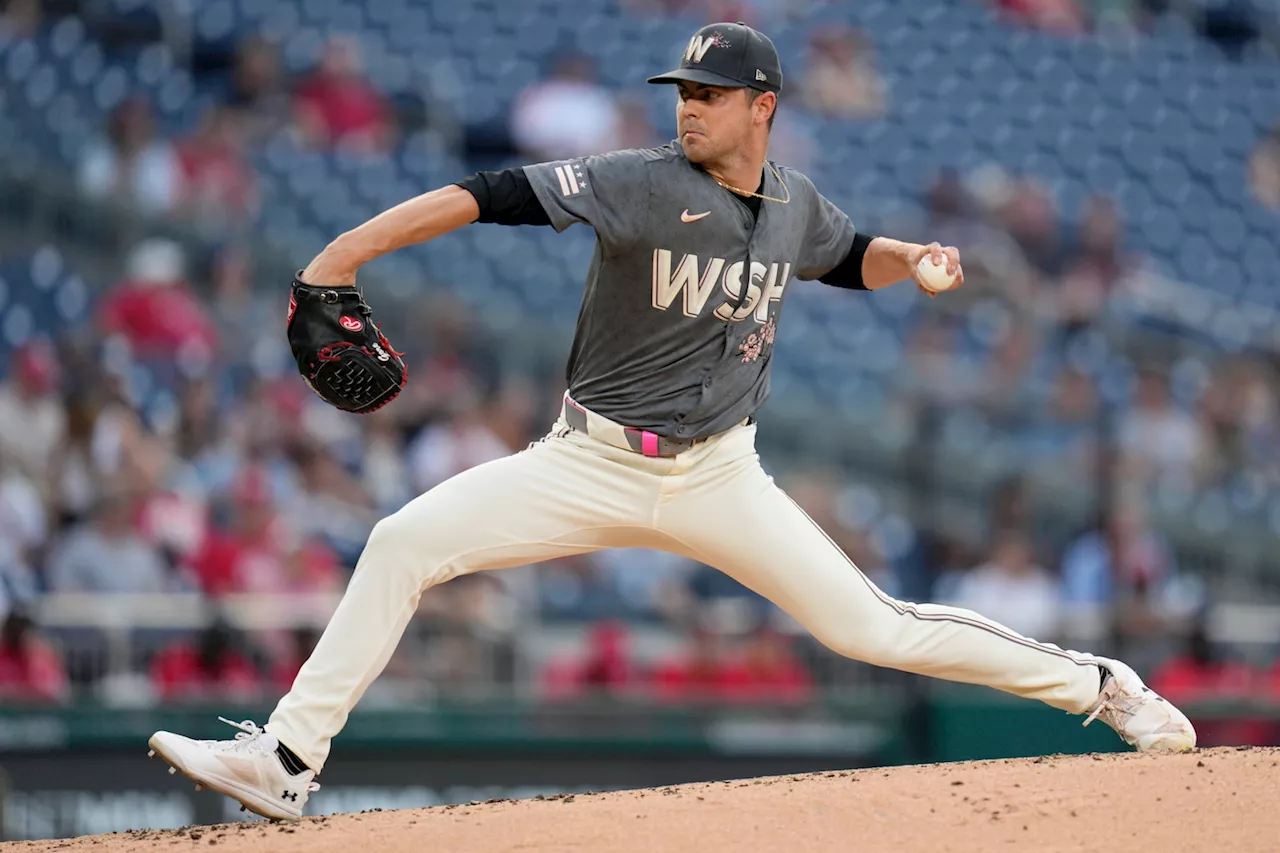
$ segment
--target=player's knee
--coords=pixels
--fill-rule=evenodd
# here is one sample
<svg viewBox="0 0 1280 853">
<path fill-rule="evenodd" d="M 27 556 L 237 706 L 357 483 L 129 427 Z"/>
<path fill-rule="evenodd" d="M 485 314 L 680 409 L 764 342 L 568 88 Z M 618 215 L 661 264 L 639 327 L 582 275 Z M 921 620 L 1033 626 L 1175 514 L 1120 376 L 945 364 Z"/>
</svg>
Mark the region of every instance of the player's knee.
<svg viewBox="0 0 1280 853">
<path fill-rule="evenodd" d="M 393 571 L 399 569 L 411 570 L 418 567 L 425 561 L 430 562 L 430 555 L 421 542 L 421 524 L 403 510 L 379 520 L 372 529 L 357 567 L 358 572 L 366 566 L 377 566 L 379 570 Z"/>
<path fill-rule="evenodd" d="M 456 554 L 459 549 L 456 539 L 457 528 L 415 510 L 412 504 L 377 522 L 371 532 L 356 568 L 357 573 L 368 570 L 402 573 L 416 588 L 423 588 L 442 582 L 467 571 L 465 566 L 450 560 L 450 554 Z"/>
</svg>

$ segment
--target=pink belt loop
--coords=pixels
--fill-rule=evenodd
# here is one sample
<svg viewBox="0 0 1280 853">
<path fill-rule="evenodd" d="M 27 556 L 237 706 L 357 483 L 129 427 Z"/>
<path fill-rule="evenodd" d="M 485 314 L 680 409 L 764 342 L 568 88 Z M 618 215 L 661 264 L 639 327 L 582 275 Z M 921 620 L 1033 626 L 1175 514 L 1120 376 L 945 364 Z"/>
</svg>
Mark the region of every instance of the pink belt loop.
<svg viewBox="0 0 1280 853">
<path fill-rule="evenodd" d="M 644 431 L 641 434 L 642 444 L 641 442 L 642 454 L 649 457 L 656 457 L 659 453 L 659 436 L 652 432 Z"/>
</svg>

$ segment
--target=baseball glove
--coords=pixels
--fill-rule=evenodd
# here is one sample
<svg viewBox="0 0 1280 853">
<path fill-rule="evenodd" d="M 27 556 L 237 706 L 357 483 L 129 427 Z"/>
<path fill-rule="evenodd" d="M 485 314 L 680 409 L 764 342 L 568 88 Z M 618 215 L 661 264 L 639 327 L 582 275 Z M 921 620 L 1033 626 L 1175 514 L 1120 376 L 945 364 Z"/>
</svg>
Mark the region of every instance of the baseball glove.
<svg viewBox="0 0 1280 853">
<path fill-rule="evenodd" d="M 345 411 L 362 414 L 373 412 L 391 402 L 401 391 L 408 376 L 401 352 L 396 352 L 372 320 L 372 310 L 355 287 L 326 288 L 304 284 L 296 275 L 292 284 L 287 323 L 287 337 L 299 370 L 313 391 L 328 403 Z"/>
</svg>

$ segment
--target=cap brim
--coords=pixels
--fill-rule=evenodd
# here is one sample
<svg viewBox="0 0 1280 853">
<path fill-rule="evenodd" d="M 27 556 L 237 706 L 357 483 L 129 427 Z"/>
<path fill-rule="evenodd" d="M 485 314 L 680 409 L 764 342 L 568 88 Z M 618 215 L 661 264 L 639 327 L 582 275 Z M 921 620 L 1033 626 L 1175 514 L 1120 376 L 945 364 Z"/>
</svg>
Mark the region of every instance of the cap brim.
<svg viewBox="0 0 1280 853">
<path fill-rule="evenodd" d="M 647 82 L 651 84 L 673 84 L 681 82 L 692 82 L 701 84 L 731 88 L 747 88 L 747 84 L 717 73 L 700 69 L 680 68 L 662 75 L 648 78 Z"/>
</svg>

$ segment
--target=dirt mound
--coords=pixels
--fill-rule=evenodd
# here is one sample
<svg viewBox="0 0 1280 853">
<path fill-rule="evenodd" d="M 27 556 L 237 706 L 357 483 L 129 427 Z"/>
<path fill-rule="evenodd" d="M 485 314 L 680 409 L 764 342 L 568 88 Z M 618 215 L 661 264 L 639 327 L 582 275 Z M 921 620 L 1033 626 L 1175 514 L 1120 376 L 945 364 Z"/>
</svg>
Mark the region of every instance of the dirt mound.
<svg viewBox="0 0 1280 853">
<path fill-rule="evenodd" d="M 961 763 L 788 776 L 622 792 L 310 818 L 294 825 L 256 822 L 164 831 L 139 831 L 66 840 L 0 845 L 5 851 L 81 853 L 173 853 L 214 848 L 241 853 L 345 853 L 361 849 L 383 853 L 419 853 L 423 850 L 618 853 L 703 853 L 792 850 L 885 853 L 976 853 L 1017 847 L 1039 851 L 1151 850 L 1160 852 L 1229 850 L 1233 853 L 1275 853 L 1280 844 L 1280 749 L 1243 748 L 1206 750 L 1181 756 L 1094 755 Z"/>
</svg>

